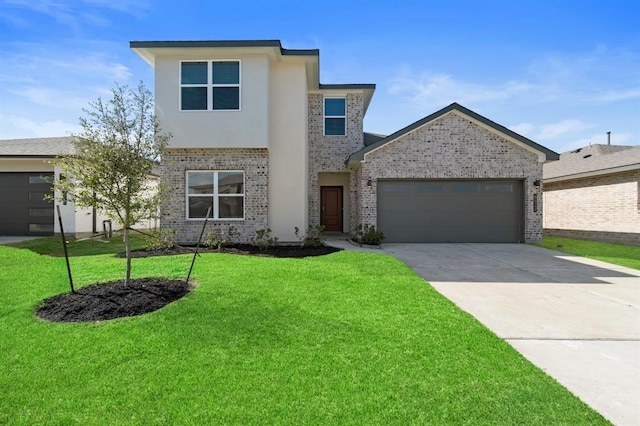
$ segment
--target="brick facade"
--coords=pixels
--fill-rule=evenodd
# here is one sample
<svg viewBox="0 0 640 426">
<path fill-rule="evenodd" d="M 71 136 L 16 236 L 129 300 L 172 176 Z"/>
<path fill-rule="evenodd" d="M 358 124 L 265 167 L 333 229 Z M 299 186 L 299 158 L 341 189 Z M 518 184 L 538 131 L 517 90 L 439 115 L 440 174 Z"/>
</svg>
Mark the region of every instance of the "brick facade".
<svg viewBox="0 0 640 426">
<path fill-rule="evenodd" d="M 346 136 L 324 136 L 323 100 L 326 94 L 318 93 L 308 95 L 308 106 L 309 180 L 308 194 L 309 198 L 309 224 L 313 226 L 320 224 L 320 189 L 318 180 L 320 173 L 350 173 L 345 163 L 350 154 L 363 148 L 363 118 L 364 98 L 362 94 L 346 94 Z M 357 194 L 354 186 L 342 189 L 350 195 L 347 199 L 351 204 L 351 228 L 356 218 L 354 214 Z M 355 179 L 350 175 L 351 186 L 355 183 Z"/>
<path fill-rule="evenodd" d="M 209 220 L 206 230 L 235 228 L 240 233 L 240 242 L 248 242 L 258 229 L 268 228 L 268 149 L 166 149 L 162 158 L 162 171 L 164 182 L 167 188 L 167 197 L 161 208 L 161 227 L 177 230 L 177 242 L 192 243 L 197 242 L 204 220 L 186 220 L 186 171 L 191 170 L 243 170 L 245 174 L 244 220 Z"/>
<path fill-rule="evenodd" d="M 545 234 L 569 237 L 594 239 L 604 241 L 626 243 L 640 245 L 640 170 L 624 172 L 558 182 L 544 183 L 544 222 Z"/>
<path fill-rule="evenodd" d="M 542 179 L 542 164 L 538 162 L 537 155 L 461 116 L 453 113 L 441 117 L 367 154 L 358 171 L 356 181 L 360 195 L 360 204 L 358 210 L 358 223 L 377 224 L 377 197 L 376 188 L 378 179 L 511 179 L 523 181 L 524 197 L 524 236 L 526 244 L 540 242 L 542 238 L 542 201 L 539 188 L 534 186 L 534 181 Z M 534 211 L 534 196 L 538 197 L 537 211 Z M 368 179 L 372 179 L 372 187 L 367 186 Z"/>
</svg>

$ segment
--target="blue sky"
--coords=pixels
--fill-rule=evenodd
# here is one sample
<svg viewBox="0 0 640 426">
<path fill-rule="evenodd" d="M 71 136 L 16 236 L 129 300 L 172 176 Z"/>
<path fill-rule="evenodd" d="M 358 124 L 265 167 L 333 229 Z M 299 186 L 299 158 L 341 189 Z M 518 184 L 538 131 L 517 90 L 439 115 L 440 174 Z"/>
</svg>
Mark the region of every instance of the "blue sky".
<svg viewBox="0 0 640 426">
<path fill-rule="evenodd" d="M 0 139 L 63 136 L 79 131 L 78 119 L 89 102 L 107 94 L 115 82 L 135 85 L 140 79 L 153 88 L 153 69 L 129 49 L 129 40 L 183 40 L 280 39 L 285 48 L 320 49 L 320 77 L 322 83 L 374 83 L 378 86 L 365 120 L 365 130 L 387 135 L 455 101 L 558 152 L 594 143 L 606 143 L 606 131 L 612 131 L 612 144 L 640 145 L 640 2 L 630 0 L 444 1 L 245 1 L 241 2 L 138 0 L 0 0 Z"/>
</svg>

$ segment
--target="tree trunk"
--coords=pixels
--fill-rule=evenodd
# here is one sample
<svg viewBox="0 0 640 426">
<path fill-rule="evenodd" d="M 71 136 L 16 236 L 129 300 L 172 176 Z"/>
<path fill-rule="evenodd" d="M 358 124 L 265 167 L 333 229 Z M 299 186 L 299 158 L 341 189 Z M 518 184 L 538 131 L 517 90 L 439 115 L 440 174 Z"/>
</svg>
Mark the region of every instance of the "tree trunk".
<svg viewBox="0 0 640 426">
<path fill-rule="evenodd" d="M 131 248 L 129 236 L 129 227 L 125 225 L 124 232 L 124 239 L 126 254 L 126 271 L 125 284 L 124 282 L 125 287 L 128 287 L 130 279 L 131 271 Z"/>
</svg>

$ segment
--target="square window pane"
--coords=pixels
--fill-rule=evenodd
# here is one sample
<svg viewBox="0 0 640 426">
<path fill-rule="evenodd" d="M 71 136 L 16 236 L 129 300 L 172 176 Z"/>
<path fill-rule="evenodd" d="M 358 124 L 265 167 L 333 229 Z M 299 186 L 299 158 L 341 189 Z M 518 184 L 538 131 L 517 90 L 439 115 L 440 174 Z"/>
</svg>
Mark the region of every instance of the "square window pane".
<svg viewBox="0 0 640 426">
<path fill-rule="evenodd" d="M 381 188 L 383 192 L 406 193 L 412 192 L 412 185 L 408 183 L 384 182 Z"/>
<path fill-rule="evenodd" d="M 454 183 L 452 187 L 452 191 L 455 193 L 466 193 L 479 192 L 480 190 L 480 185 L 476 183 Z"/>
<path fill-rule="evenodd" d="M 208 77 L 207 74 L 207 62 L 183 62 L 181 65 L 181 84 L 207 84 Z"/>
<path fill-rule="evenodd" d="M 219 218 L 225 218 L 223 219 L 234 218 L 243 218 L 244 216 L 243 211 L 244 197 L 219 197 Z"/>
<path fill-rule="evenodd" d="M 510 183 L 489 183 L 485 185 L 485 192 L 513 192 L 513 185 Z"/>
<path fill-rule="evenodd" d="M 47 179 L 46 177 L 41 175 L 37 176 L 32 176 L 29 176 L 29 184 L 42 184 L 47 183 Z"/>
<path fill-rule="evenodd" d="M 344 98 L 328 98 L 324 100 L 325 104 L 325 116 L 345 116 L 346 107 Z"/>
<path fill-rule="evenodd" d="M 53 233 L 54 231 L 54 225 L 52 224 L 29 224 L 28 228 L 30 233 L 31 232 L 42 232 Z"/>
<path fill-rule="evenodd" d="M 211 172 L 189 172 L 187 176 L 188 182 L 188 194 L 213 194 L 214 190 L 214 183 L 213 185 L 214 174 Z"/>
<path fill-rule="evenodd" d="M 325 118 L 325 135 L 345 135 L 345 118 Z"/>
<path fill-rule="evenodd" d="M 243 172 L 219 172 L 218 175 L 218 193 L 223 194 L 244 194 L 243 185 Z"/>
<path fill-rule="evenodd" d="M 239 62 L 212 62 L 212 84 L 239 84 Z"/>
<path fill-rule="evenodd" d="M 440 193 L 444 192 L 444 188 L 442 184 L 438 183 L 417 183 L 416 188 L 417 192 L 428 193 Z"/>
<path fill-rule="evenodd" d="M 239 110 L 239 87 L 216 87 L 212 89 L 213 93 L 213 110 Z"/>
<path fill-rule="evenodd" d="M 213 217 L 213 197 L 206 197 L 195 196 L 189 197 L 188 204 L 188 218 L 205 218 L 208 210 L 210 208 L 212 209 L 209 218 Z"/>
<path fill-rule="evenodd" d="M 207 110 L 207 87 L 183 87 L 181 90 L 181 110 Z"/>
</svg>

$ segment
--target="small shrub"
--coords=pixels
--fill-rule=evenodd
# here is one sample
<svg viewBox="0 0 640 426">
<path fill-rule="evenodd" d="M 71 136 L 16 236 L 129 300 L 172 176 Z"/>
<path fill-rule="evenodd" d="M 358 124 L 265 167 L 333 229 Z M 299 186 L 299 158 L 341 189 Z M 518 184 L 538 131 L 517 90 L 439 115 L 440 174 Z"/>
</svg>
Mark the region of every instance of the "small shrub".
<svg viewBox="0 0 640 426">
<path fill-rule="evenodd" d="M 315 226 L 309 225 L 306 233 L 304 237 L 299 236 L 299 228 L 297 227 L 294 228 L 296 237 L 302 242 L 303 247 L 312 247 L 312 248 L 324 246 L 325 236 L 323 235 L 324 227 L 321 225 L 317 225 Z"/>
<path fill-rule="evenodd" d="M 226 231 L 222 229 L 209 231 L 205 236 L 202 242 L 203 245 L 207 247 L 217 248 L 219 250 L 232 244 L 236 242 L 239 234 L 235 227 L 229 227 Z"/>
<path fill-rule="evenodd" d="M 154 230 L 150 232 L 148 236 L 145 236 L 145 249 L 149 251 L 164 251 L 171 250 L 174 246 L 174 241 L 177 234 L 177 230 L 170 228 L 161 228 L 163 229 Z"/>
<path fill-rule="evenodd" d="M 384 234 L 380 231 L 376 231 L 375 225 L 364 224 L 366 225 L 359 224 L 356 228 L 352 240 L 361 245 L 363 244 L 372 245 L 381 245 L 385 238 Z"/>
<path fill-rule="evenodd" d="M 252 239 L 253 244 L 263 250 L 265 250 L 276 245 L 277 245 L 278 239 L 277 237 L 271 237 L 271 228 L 266 229 L 262 229 L 256 230 L 256 235 Z"/>
</svg>

